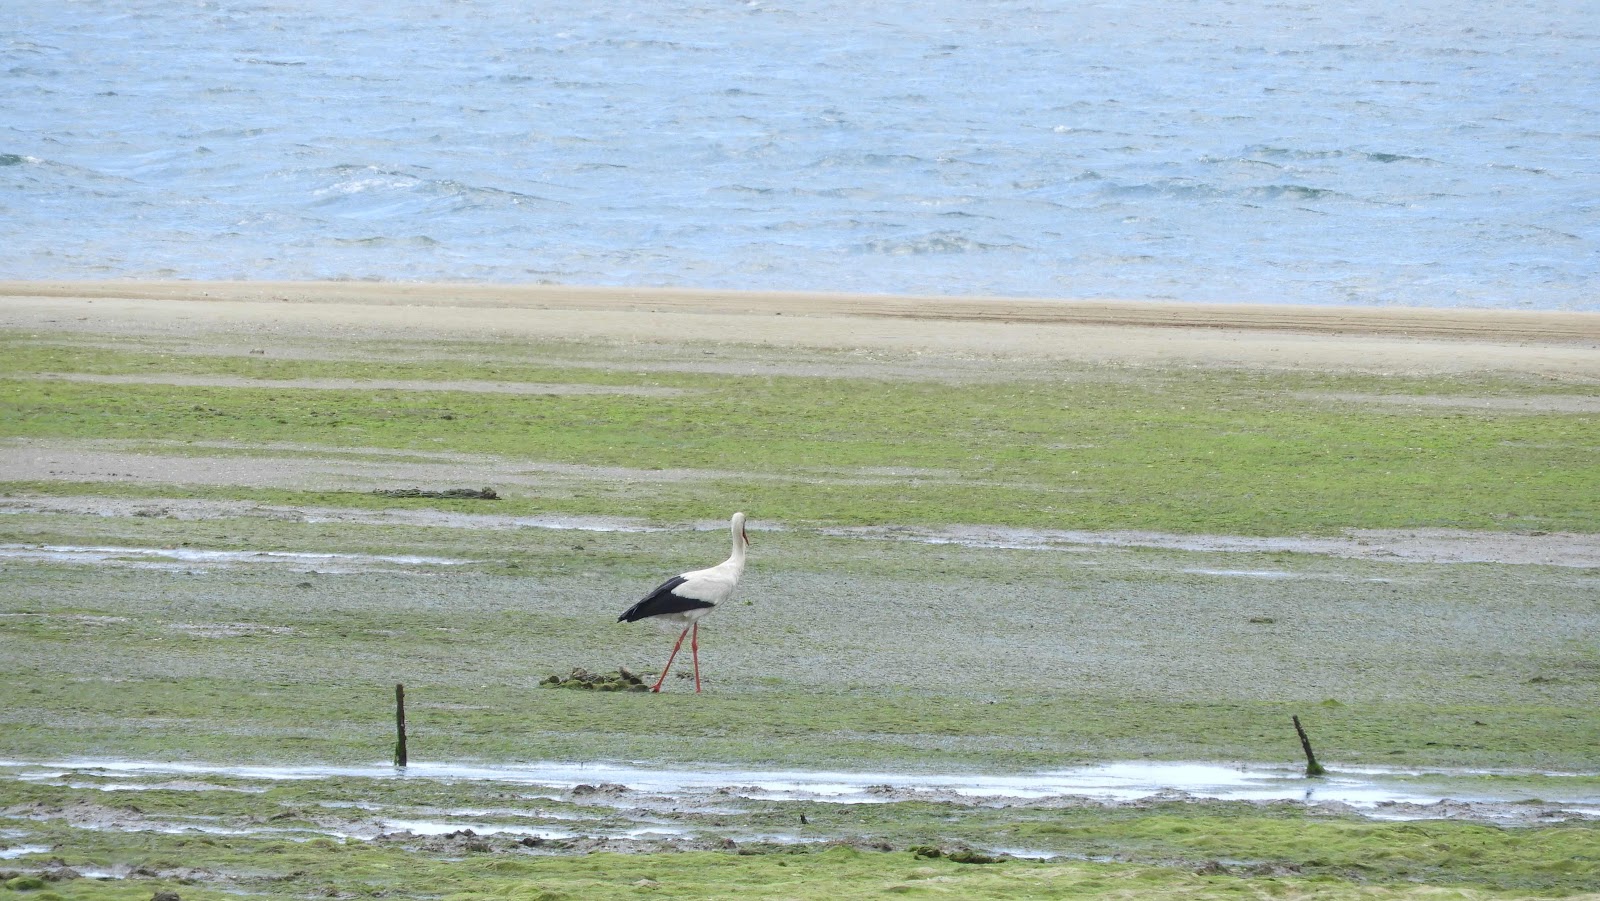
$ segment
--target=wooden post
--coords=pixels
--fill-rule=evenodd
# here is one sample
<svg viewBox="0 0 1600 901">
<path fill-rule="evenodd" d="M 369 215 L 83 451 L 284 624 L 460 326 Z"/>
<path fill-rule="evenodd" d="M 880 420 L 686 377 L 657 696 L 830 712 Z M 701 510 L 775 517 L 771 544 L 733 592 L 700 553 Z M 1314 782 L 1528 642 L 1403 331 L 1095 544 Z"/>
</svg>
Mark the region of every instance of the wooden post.
<svg viewBox="0 0 1600 901">
<path fill-rule="evenodd" d="M 1292 718 L 1307 760 L 1305 775 L 1309 777 L 1322 776 L 1326 774 L 1325 768 L 1316 761 L 1309 739 L 1296 714 Z"/>
<path fill-rule="evenodd" d="M 394 754 L 394 765 L 402 768 L 408 765 L 407 743 L 405 717 L 405 700 L 403 684 L 397 684 L 395 689 L 396 705 L 396 719 L 397 739 Z"/>
</svg>

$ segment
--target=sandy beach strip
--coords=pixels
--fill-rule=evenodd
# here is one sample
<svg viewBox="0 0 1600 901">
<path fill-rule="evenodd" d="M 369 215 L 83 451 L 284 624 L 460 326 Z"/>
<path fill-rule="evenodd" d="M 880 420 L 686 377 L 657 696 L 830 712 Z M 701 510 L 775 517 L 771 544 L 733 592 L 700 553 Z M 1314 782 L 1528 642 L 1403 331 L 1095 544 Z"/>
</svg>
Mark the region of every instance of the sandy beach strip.
<svg viewBox="0 0 1600 901">
<path fill-rule="evenodd" d="M 1600 313 L 929 297 L 641 288 L 363 282 L 11 282 L 0 282 L 0 328 L 25 331 L 69 331 L 163 337 L 233 334 L 361 340 L 503 340 L 576 339 L 647 343 L 723 343 L 1039 361 L 1362 371 L 1404 375 L 1494 373 L 1533 375 L 1565 381 L 1600 380 Z"/>
</svg>

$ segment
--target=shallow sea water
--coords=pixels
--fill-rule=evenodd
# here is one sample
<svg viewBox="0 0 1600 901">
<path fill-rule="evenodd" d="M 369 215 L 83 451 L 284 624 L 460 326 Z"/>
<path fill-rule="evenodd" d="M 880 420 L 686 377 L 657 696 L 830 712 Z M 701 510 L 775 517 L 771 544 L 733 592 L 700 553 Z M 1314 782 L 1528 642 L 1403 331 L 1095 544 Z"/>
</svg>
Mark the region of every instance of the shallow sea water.
<svg viewBox="0 0 1600 901">
<path fill-rule="evenodd" d="M 1600 5 L 1559 1 L 1316 4 L 1288 0 L 953 4 L 646 1 L 604 11 L 566 0 L 538 4 L 223 0 L 6 4 L 0 21 L 0 277 L 458 280 L 911 293 L 1600 310 Z"/>
</svg>

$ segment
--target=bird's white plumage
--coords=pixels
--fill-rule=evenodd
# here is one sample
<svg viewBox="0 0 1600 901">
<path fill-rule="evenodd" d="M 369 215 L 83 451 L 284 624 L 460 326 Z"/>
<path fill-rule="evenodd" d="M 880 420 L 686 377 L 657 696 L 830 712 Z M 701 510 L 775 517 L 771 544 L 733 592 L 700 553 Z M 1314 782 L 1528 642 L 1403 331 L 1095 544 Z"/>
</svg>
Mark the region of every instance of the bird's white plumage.
<svg viewBox="0 0 1600 901">
<path fill-rule="evenodd" d="M 717 604 L 730 599 L 734 593 L 745 565 L 742 554 L 717 566 L 685 573 L 680 576 L 684 581 L 672 590 L 676 595 Z"/>
</svg>

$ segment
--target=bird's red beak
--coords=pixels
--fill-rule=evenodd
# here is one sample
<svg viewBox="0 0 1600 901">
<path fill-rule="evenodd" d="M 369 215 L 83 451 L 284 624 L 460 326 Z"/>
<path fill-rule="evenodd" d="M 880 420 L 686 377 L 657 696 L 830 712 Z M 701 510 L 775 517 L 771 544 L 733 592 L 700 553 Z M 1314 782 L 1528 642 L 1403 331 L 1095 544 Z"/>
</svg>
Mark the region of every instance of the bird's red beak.
<svg viewBox="0 0 1600 901">
<path fill-rule="evenodd" d="M 740 531 L 740 537 L 746 547 L 750 545 L 747 533 L 744 527 L 741 524 Z"/>
</svg>

